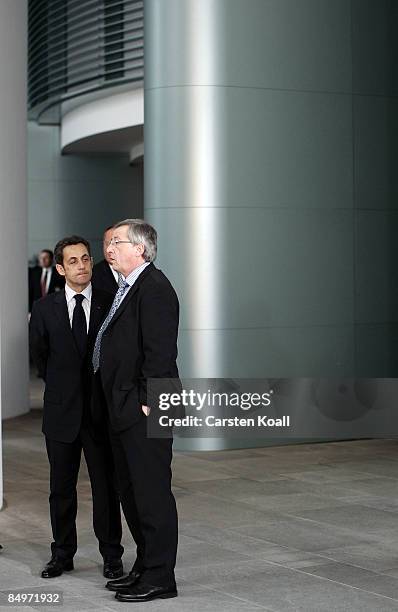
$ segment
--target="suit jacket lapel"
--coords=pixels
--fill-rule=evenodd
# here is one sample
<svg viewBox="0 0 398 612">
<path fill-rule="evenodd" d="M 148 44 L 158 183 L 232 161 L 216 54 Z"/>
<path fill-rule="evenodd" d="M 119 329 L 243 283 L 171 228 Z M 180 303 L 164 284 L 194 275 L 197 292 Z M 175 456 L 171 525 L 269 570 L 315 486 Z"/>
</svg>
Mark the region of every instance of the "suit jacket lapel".
<svg viewBox="0 0 398 612">
<path fill-rule="evenodd" d="M 124 299 L 115 313 L 108 326 L 115 324 L 114 323 L 120 316 L 124 311 L 126 309 L 127 305 L 138 290 L 140 286 L 143 281 L 151 272 L 154 268 L 153 262 L 146 267 L 140 275 Z"/>
<path fill-rule="evenodd" d="M 107 276 L 109 280 L 117 290 L 118 284 L 110 268 L 109 264 L 105 261 L 104 262 L 104 274 L 106 278 Z"/>
</svg>

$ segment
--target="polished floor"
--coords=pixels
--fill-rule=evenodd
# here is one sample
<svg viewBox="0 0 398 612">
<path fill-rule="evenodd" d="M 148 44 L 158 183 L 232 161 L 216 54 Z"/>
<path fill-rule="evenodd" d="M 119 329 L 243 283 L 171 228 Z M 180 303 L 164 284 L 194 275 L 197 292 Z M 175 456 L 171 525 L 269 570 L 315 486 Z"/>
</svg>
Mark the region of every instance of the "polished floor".
<svg viewBox="0 0 398 612">
<path fill-rule="evenodd" d="M 174 488 L 180 515 L 180 537 L 177 576 L 180 596 L 176 599 L 162 600 L 144 604 L 120 604 L 104 587 L 99 556 L 91 525 L 91 499 L 87 474 L 83 465 L 79 487 L 79 549 L 75 559 L 75 571 L 53 580 L 43 581 L 38 574 L 49 556 L 50 529 L 48 519 L 48 468 L 40 425 L 40 412 L 36 407 L 29 415 L 4 422 L 4 482 L 6 506 L 0 514 L 0 542 L 5 546 L 0 556 L 0 610 L 33 610 L 28 606 L 6 607 L 1 591 L 22 589 L 33 593 L 63 592 L 63 606 L 44 606 L 44 610 L 118 610 L 137 609 L 190 612 L 315 611 L 349 611 L 372 612 L 398 610 L 398 442 L 389 440 L 360 441 L 265 448 L 235 451 L 176 453 L 174 461 Z M 125 564 L 128 569 L 133 560 L 133 549 L 126 530 L 125 541 Z M 32 397 L 32 404 L 38 406 L 38 397 Z"/>
</svg>

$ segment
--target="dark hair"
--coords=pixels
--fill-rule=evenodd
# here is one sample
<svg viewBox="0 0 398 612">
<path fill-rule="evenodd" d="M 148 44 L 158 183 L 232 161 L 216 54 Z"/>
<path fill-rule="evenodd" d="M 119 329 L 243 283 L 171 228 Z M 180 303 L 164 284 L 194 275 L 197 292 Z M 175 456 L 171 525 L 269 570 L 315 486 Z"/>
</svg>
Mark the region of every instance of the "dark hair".
<svg viewBox="0 0 398 612">
<path fill-rule="evenodd" d="M 51 258 L 52 259 L 54 258 L 54 254 L 52 250 L 48 249 L 44 248 L 46 249 L 42 249 L 41 248 L 40 253 L 47 253 Z"/>
<path fill-rule="evenodd" d="M 91 251 L 89 242 L 85 238 L 75 235 L 71 235 L 73 236 L 66 237 L 60 240 L 56 245 L 54 251 L 54 255 L 56 264 L 63 265 L 63 251 L 65 247 L 79 244 L 83 244 L 87 249 L 90 256 L 91 256 Z"/>
</svg>

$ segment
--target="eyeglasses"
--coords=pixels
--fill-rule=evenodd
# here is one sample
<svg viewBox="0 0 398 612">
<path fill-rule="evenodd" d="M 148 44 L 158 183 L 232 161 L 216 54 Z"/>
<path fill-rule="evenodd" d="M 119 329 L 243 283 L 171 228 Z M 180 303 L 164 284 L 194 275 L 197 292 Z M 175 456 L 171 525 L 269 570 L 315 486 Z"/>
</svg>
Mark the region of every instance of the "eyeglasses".
<svg viewBox="0 0 398 612">
<path fill-rule="evenodd" d="M 113 245 L 116 247 L 118 247 L 119 244 L 127 243 L 131 244 L 135 244 L 131 241 L 127 240 L 120 240 L 112 238 L 109 242 L 109 245 Z"/>
</svg>

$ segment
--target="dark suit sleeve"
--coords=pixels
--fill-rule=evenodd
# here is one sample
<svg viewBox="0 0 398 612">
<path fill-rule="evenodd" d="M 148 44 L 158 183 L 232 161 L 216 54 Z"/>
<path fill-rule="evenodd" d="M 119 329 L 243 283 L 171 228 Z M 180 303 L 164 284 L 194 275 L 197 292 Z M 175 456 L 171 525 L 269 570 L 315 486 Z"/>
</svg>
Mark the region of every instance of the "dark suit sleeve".
<svg viewBox="0 0 398 612">
<path fill-rule="evenodd" d="M 148 378 L 162 378 L 171 379 L 178 376 L 176 365 L 177 351 L 177 342 L 179 311 L 178 299 L 172 287 L 160 285 L 153 287 L 143 295 L 141 307 L 141 328 L 144 358 L 142 366 L 142 376 L 140 394 L 140 403 L 151 405 L 151 398 L 147 392 L 147 386 L 146 382 Z"/>
<path fill-rule="evenodd" d="M 31 356 L 38 370 L 38 375 L 45 380 L 46 378 L 47 358 L 48 360 L 49 346 L 48 335 L 46 329 L 42 313 L 41 304 L 36 301 L 33 305 L 29 328 L 29 343 Z"/>
</svg>

